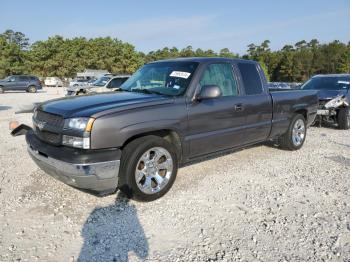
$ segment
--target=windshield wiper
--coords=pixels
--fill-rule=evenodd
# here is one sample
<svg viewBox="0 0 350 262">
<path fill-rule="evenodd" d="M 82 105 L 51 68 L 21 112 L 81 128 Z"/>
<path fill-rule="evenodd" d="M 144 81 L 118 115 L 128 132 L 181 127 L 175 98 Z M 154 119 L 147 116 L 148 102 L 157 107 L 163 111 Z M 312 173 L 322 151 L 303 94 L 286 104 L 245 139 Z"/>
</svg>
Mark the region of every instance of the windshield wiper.
<svg viewBox="0 0 350 262">
<path fill-rule="evenodd" d="M 166 95 L 158 91 L 145 89 L 137 88 L 136 89 L 132 89 L 129 91 L 133 92 L 137 92 L 149 94 L 153 94 L 164 95 Z"/>
</svg>

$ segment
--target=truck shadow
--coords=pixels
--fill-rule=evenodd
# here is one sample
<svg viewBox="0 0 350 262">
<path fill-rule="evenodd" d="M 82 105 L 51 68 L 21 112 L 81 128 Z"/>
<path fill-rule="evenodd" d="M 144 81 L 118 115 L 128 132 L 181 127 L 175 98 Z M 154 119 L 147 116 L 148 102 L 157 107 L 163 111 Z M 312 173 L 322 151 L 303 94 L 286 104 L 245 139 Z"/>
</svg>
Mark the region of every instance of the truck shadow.
<svg viewBox="0 0 350 262">
<path fill-rule="evenodd" d="M 148 243 L 143 229 L 139 221 L 136 208 L 122 193 L 118 193 L 116 200 L 114 204 L 106 207 L 101 207 L 95 208 L 86 221 L 82 230 L 82 237 L 85 239 L 77 261 L 112 261 L 119 262 L 129 261 L 129 255 L 136 256 L 141 260 L 147 259 L 149 250 Z"/>
<path fill-rule="evenodd" d="M 349 166 L 350 168 L 350 158 L 345 157 L 341 155 L 338 155 L 334 156 L 330 156 L 325 158 L 328 159 L 340 164 L 343 166 Z"/>
</svg>

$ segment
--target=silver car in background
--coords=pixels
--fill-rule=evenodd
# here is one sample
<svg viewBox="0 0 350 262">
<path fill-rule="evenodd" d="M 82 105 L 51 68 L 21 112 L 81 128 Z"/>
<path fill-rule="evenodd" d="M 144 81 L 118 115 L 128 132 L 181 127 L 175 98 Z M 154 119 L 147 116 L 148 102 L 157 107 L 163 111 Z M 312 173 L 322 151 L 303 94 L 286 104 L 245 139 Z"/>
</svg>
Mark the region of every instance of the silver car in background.
<svg viewBox="0 0 350 262">
<path fill-rule="evenodd" d="M 69 82 L 69 87 L 75 87 L 89 85 L 89 82 L 92 80 L 88 79 L 73 79 L 73 80 Z"/>
</svg>

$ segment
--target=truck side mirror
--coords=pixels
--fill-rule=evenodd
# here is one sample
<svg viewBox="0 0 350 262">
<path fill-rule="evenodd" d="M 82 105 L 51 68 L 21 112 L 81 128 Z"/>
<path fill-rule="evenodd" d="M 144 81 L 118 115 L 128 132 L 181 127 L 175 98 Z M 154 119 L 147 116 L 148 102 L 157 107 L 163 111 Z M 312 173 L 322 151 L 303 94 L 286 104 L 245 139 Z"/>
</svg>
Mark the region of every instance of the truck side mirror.
<svg viewBox="0 0 350 262">
<path fill-rule="evenodd" d="M 222 94 L 221 89 L 216 85 L 204 85 L 206 86 L 202 86 L 201 90 L 198 96 L 197 95 L 197 100 L 210 99 L 216 98 L 221 96 Z"/>
</svg>

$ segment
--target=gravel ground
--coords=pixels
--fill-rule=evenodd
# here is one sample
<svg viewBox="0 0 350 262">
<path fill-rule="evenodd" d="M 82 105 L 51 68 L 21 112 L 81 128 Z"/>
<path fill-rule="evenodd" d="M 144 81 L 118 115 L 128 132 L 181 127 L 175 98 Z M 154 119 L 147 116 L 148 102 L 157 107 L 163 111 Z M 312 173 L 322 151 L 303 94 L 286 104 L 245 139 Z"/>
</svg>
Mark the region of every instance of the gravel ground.
<svg viewBox="0 0 350 262">
<path fill-rule="evenodd" d="M 23 137 L 11 138 L 8 129 L 8 122 L 15 119 L 30 124 L 30 114 L 15 115 L 18 105 L 41 101 L 57 97 L 62 94 L 62 90 L 53 88 L 37 94 L 17 93 L 6 93 L 0 96 L 0 204 L 0 261 L 194 261 L 350 261 L 350 131 L 343 131 L 330 128 L 310 128 L 304 148 L 296 152 L 283 151 L 266 145 L 262 145 L 209 159 L 180 169 L 175 184 L 169 193 L 158 201 L 147 203 L 130 202 L 120 194 L 100 198 L 69 187 L 43 173 L 29 158 Z"/>
</svg>

